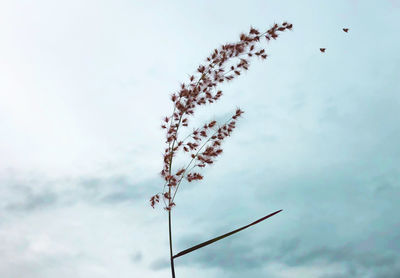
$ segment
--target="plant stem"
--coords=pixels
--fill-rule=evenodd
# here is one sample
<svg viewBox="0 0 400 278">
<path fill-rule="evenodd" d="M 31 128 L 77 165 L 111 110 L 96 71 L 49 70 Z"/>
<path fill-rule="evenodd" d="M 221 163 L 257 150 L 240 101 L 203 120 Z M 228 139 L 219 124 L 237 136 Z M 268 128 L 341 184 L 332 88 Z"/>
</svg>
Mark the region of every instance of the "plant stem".
<svg viewBox="0 0 400 278">
<path fill-rule="evenodd" d="M 174 261 L 172 247 L 172 241 L 171 224 L 171 210 L 168 211 L 169 223 L 169 237 L 170 253 L 170 258 L 171 266 L 172 278 L 175 278 Z"/>
</svg>

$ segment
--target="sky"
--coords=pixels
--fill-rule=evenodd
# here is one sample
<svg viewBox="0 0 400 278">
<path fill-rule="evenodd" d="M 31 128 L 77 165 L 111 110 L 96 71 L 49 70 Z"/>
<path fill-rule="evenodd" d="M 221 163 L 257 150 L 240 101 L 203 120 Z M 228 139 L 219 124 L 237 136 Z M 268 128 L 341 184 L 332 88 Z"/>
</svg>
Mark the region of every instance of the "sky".
<svg viewBox="0 0 400 278">
<path fill-rule="evenodd" d="M 400 278 L 400 221 L 396 214 L 400 208 L 400 55 L 400 0 L 278 1 L 175 1 L 78 0 L 62 1 L 16 1 L 2 0 L 0 7 L 0 278 L 85 278 L 170 277 L 167 213 L 159 206 L 152 210 L 148 199 L 162 189 L 161 171 L 165 137 L 160 125 L 163 117 L 171 114 L 173 107 L 169 99 L 216 47 L 228 42 L 237 42 L 240 33 L 248 31 L 251 26 L 265 31 L 276 22 L 289 21 L 294 30 L 285 32 L 276 40 L 264 45 L 269 56 L 266 61 L 252 60 L 249 71 L 222 87 L 224 94 L 218 103 L 197 110 L 192 122 L 200 125 L 212 119 L 224 119 L 239 107 L 245 111 L 232 135 L 224 142 L 222 155 L 214 165 L 205 169 L 203 181 L 182 184 L 172 216 L 174 253 L 247 224 L 279 209 L 284 210 L 268 220 L 223 240 L 176 259 L 176 277 L 199 277 L 342 278 Z M 350 28 L 347 34 L 341 28 Z"/>
</svg>

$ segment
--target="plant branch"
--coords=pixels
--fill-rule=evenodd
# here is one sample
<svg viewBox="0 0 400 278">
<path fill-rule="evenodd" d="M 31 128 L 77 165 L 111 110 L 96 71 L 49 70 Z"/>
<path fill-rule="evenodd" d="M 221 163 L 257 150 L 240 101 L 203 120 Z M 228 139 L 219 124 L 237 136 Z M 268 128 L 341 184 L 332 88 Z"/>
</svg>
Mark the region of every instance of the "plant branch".
<svg viewBox="0 0 400 278">
<path fill-rule="evenodd" d="M 211 135 L 209 137 L 203 144 L 199 149 L 195 155 L 191 160 L 185 169 L 185 170 L 182 175 L 182 176 L 179 181 L 177 185 L 173 196 L 171 201 L 172 203 L 174 199 L 177 192 L 179 188 L 179 186 L 185 175 L 186 174 L 190 172 L 193 168 L 189 171 L 187 173 L 187 170 L 195 159 L 196 159 L 199 153 L 203 148 L 210 140 L 213 136 L 218 133 L 218 128 L 217 131 L 216 131 Z M 225 125 L 233 119 L 231 118 L 230 118 L 223 124 Z"/>
</svg>

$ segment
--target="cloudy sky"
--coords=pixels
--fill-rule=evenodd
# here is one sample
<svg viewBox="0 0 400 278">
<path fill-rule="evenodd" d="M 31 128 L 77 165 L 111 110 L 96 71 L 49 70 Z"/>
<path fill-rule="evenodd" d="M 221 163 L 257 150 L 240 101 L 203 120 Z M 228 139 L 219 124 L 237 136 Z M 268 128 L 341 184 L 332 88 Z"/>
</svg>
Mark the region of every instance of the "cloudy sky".
<svg viewBox="0 0 400 278">
<path fill-rule="evenodd" d="M 159 122 L 173 110 L 169 98 L 214 48 L 228 42 L 236 42 L 240 33 L 252 26 L 264 31 L 276 22 L 289 21 L 294 27 L 266 46 L 269 57 L 266 61 L 253 61 L 248 72 L 222 88 L 225 92 L 219 103 L 197 110 L 193 123 L 225 118 L 239 105 L 245 112 L 232 136 L 226 140 L 223 154 L 214 165 L 204 170 L 205 180 L 183 185 L 176 199 L 177 206 L 173 212 L 174 253 L 251 222 L 281 208 L 283 212 L 256 226 L 175 260 L 177 277 L 199 277 L 342 278 L 400 278 L 400 220 L 397 215 L 400 208 L 400 39 L 400 0 L 280 1 L 168 1 L 88 0 L 52 1 L 48 0 L 24 1 L 2 0 L 0 6 L 0 278 L 87 278 L 170 277 L 167 216 L 161 206 L 151 209 L 148 199 L 162 188 L 160 173 L 165 139 Z M 327 49 L 324 54 L 319 51 L 320 46 Z"/>
</svg>

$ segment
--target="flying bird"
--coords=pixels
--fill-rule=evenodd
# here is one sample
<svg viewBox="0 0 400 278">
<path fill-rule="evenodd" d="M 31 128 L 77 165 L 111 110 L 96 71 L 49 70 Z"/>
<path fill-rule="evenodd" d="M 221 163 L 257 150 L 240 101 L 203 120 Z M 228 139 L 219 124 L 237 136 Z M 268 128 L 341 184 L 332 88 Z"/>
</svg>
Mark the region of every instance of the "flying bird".
<svg viewBox="0 0 400 278">
<path fill-rule="evenodd" d="M 326 48 L 320 48 L 320 51 L 323 53 L 325 53 Z"/>
<path fill-rule="evenodd" d="M 349 30 L 348 28 L 343 28 L 343 31 L 347 33 Z"/>
</svg>

